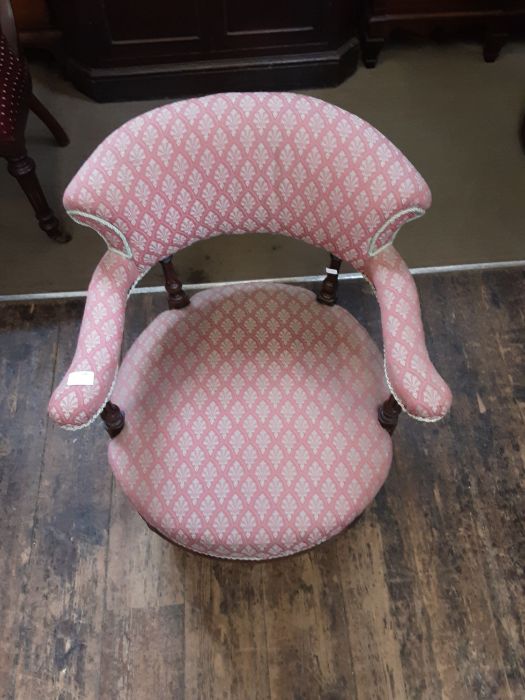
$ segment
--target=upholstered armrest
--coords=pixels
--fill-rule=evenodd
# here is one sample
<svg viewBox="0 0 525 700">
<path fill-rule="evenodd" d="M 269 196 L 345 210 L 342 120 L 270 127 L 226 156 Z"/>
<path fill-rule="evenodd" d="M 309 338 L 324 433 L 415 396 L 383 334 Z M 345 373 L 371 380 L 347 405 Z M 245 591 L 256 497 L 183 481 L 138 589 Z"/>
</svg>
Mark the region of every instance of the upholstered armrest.
<svg viewBox="0 0 525 700">
<path fill-rule="evenodd" d="M 118 368 L 121 346 L 126 302 L 130 289 L 139 278 L 139 271 L 134 262 L 112 251 L 108 251 L 100 261 L 90 282 L 84 314 L 74 359 L 68 371 L 53 394 L 48 407 L 49 414 L 54 421 L 63 427 L 73 429 L 85 427 L 101 412 L 110 394 Z"/>
<path fill-rule="evenodd" d="M 452 397 L 450 389 L 435 369 L 428 355 L 421 318 L 418 294 L 414 281 L 405 263 L 394 247 L 390 246 L 374 257 L 368 259 L 361 271 L 374 287 L 380 306 L 384 345 L 385 367 L 386 376 L 392 393 L 404 410 L 416 419 L 431 421 L 439 420 L 449 411 Z"/>
</svg>

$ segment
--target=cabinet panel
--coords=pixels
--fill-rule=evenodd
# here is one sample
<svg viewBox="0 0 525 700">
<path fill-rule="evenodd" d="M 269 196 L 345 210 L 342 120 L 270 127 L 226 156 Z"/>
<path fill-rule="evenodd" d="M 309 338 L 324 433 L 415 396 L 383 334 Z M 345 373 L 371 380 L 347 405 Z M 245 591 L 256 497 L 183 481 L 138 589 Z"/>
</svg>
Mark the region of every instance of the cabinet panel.
<svg viewBox="0 0 525 700">
<path fill-rule="evenodd" d="M 225 26 L 227 33 L 254 33 L 310 30 L 320 26 L 322 15 L 321 0 L 289 0 L 285 2 L 277 0 L 253 0 L 249 2 L 245 0 L 224 0 L 223 4 L 225 21 Z"/>
<path fill-rule="evenodd" d="M 186 37 L 190 38 L 199 36 L 200 32 L 199 9 L 199 3 L 192 0 L 185 2 L 167 2 L 163 0 L 150 0 L 146 3 L 135 2 L 130 4 L 128 0 L 105 0 L 106 15 L 111 35 L 114 41 L 157 40 Z"/>
<path fill-rule="evenodd" d="M 150 0 L 146 3 L 110 0 L 47 0 L 63 32 L 67 54 L 67 72 L 81 89 L 101 100 L 192 94 L 221 90 L 280 89 L 332 85 L 341 81 L 355 70 L 358 53 L 355 14 L 359 0 Z"/>
<path fill-rule="evenodd" d="M 336 46 L 356 23 L 356 13 L 357 3 L 346 0 L 329 1 L 325 0 L 242 0 L 221 0 L 221 10 L 223 26 L 222 35 L 217 39 L 221 45 L 230 49 L 253 50 L 254 54 L 265 48 L 269 49 L 273 46 L 287 52 L 292 52 L 301 44 L 304 51 Z"/>
<path fill-rule="evenodd" d="M 291 47 L 325 41 L 327 43 L 327 34 L 323 25 L 323 5 L 330 5 L 320 0 L 255 0 L 248 2 L 244 0 L 221 0 L 222 22 L 222 34 L 217 41 L 226 48 L 258 52 L 263 47 Z M 331 11 L 336 15 L 339 11 L 332 7 Z"/>
</svg>

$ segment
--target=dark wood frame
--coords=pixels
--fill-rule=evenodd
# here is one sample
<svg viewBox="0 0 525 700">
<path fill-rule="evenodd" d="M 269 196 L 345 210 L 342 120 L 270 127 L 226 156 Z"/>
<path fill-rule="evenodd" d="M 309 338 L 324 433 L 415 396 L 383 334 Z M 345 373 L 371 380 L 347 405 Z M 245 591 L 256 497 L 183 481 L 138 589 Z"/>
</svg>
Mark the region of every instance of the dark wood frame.
<svg viewBox="0 0 525 700">
<path fill-rule="evenodd" d="M 318 302 L 325 305 L 332 306 L 336 304 L 337 299 L 338 277 L 342 261 L 341 259 L 330 253 L 330 264 L 327 270 L 327 274 L 322 284 L 321 288 L 316 297 Z M 334 272 L 328 272 L 328 269 L 336 271 Z"/>
<path fill-rule="evenodd" d="M 382 427 L 391 435 L 392 435 L 397 425 L 402 409 L 395 397 L 391 394 L 387 400 L 378 408 L 378 419 Z"/>
<path fill-rule="evenodd" d="M 165 281 L 165 286 L 168 296 L 168 305 L 169 309 L 180 309 L 184 308 L 190 304 L 190 299 L 182 287 L 182 283 L 178 278 L 174 269 L 171 255 L 159 261 L 163 270 Z"/>
<path fill-rule="evenodd" d="M 104 423 L 106 430 L 111 438 L 116 437 L 123 430 L 125 423 L 125 413 L 115 404 L 108 400 L 101 414 L 101 418 Z"/>
</svg>

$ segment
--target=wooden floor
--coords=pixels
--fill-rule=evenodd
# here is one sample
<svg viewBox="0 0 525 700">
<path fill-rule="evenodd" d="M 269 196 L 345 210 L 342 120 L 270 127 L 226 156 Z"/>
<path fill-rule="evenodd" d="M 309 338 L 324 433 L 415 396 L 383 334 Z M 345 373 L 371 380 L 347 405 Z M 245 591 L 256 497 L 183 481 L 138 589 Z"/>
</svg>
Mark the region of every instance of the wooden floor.
<svg viewBox="0 0 525 700">
<path fill-rule="evenodd" d="M 432 357 L 455 391 L 455 401 L 450 418 L 439 424 L 422 424 L 403 417 L 395 437 L 395 460 L 387 483 L 366 513 L 346 533 L 306 554 L 267 563 L 233 563 L 207 559 L 175 548 L 150 532 L 114 483 L 105 459 L 107 437 L 98 423 L 81 432 L 65 432 L 49 424 L 45 411 L 50 392 L 72 357 L 82 306 L 80 302 L 5 306 L 1 309 L 0 502 L 0 697 L 33 700 L 82 698 L 200 699 L 430 699 L 525 698 L 525 280 L 522 270 L 418 277 Z M 377 309 L 372 295 L 358 282 L 345 285 L 342 302 L 378 336 Z M 128 315 L 127 344 L 165 304 L 163 297 L 132 297 Z"/>
</svg>

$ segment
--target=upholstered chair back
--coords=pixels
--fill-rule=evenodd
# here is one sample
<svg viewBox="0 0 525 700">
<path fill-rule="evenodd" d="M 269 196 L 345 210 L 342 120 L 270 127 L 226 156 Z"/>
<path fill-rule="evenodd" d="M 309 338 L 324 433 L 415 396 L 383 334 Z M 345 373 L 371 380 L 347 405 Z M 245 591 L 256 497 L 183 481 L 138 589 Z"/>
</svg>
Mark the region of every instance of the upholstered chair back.
<svg viewBox="0 0 525 700">
<path fill-rule="evenodd" d="M 364 120 L 315 98 L 287 93 L 229 93 L 187 100 L 150 111 L 121 126 L 98 147 L 71 182 L 64 196 L 65 207 L 75 220 L 98 231 L 110 249 L 132 259 L 142 272 L 160 259 L 195 242 L 222 233 L 272 232 L 288 235 L 321 247 L 361 269 L 368 259 L 390 244 L 403 223 L 424 213 L 431 203 L 430 190 L 420 175 L 398 149 Z"/>
</svg>

